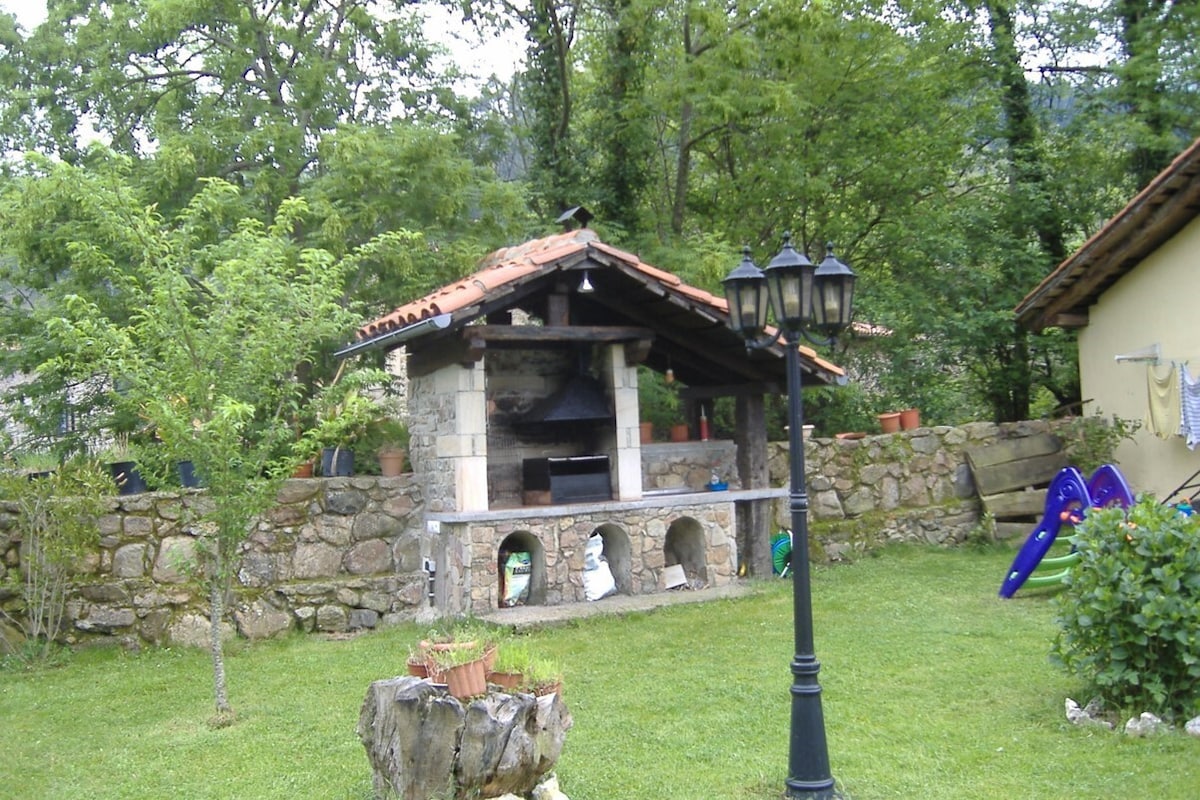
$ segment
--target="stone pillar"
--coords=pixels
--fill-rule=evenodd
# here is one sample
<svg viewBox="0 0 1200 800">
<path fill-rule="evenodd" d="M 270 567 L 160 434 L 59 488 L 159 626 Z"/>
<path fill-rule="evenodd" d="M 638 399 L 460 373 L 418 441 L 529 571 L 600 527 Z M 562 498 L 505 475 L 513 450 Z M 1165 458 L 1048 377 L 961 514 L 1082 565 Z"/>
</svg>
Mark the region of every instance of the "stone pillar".
<svg viewBox="0 0 1200 800">
<path fill-rule="evenodd" d="M 453 396 L 453 427 L 438 432 L 436 442 L 436 457 L 453 463 L 455 511 L 481 511 L 488 510 L 485 372 L 483 361 L 477 361 L 466 366 L 455 364 L 440 369 L 436 374 L 435 391 Z"/>
<path fill-rule="evenodd" d="M 606 348 L 605 366 L 613 396 L 616 420 L 616 455 L 617 499 L 624 501 L 641 499 L 643 488 L 641 450 L 639 427 L 640 420 L 638 398 L 637 367 L 626 365 L 624 345 L 611 345 Z"/>
</svg>

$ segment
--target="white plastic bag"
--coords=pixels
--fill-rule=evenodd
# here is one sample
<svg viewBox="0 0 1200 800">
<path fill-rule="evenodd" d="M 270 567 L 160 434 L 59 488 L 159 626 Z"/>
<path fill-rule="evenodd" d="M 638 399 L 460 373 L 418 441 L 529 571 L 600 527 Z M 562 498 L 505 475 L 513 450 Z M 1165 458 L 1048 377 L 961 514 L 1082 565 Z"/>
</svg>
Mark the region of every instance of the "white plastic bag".
<svg viewBox="0 0 1200 800">
<path fill-rule="evenodd" d="M 603 537 L 599 534 L 595 534 L 589 537 L 585 550 L 583 580 L 585 597 L 588 601 L 594 601 L 615 593 L 616 589 L 615 581 L 610 568 L 603 554 Z"/>
</svg>

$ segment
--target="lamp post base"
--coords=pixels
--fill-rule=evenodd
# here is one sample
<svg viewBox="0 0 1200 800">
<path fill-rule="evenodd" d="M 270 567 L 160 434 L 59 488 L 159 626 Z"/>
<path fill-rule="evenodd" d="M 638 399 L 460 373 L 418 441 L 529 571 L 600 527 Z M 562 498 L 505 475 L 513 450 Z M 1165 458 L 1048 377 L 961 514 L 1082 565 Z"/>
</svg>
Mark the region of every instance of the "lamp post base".
<svg viewBox="0 0 1200 800">
<path fill-rule="evenodd" d="M 788 781 L 783 796 L 784 800 L 845 800 L 845 796 L 836 790 L 832 785 L 817 787 L 807 783 Z"/>
</svg>

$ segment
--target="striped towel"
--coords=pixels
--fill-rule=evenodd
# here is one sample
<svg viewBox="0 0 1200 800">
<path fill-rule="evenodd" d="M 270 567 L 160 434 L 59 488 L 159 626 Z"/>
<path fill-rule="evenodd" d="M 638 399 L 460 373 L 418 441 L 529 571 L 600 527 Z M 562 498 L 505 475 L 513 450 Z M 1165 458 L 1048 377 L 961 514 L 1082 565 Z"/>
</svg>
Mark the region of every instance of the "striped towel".
<svg viewBox="0 0 1200 800">
<path fill-rule="evenodd" d="M 1186 443 L 1189 449 L 1195 449 L 1200 443 L 1200 378 L 1193 379 L 1185 365 L 1180 365 L 1181 382 L 1181 404 L 1182 432 L 1186 439 Z"/>
<path fill-rule="evenodd" d="M 1147 367 L 1148 409 L 1145 423 L 1148 431 L 1163 440 L 1181 433 L 1181 405 L 1182 399 L 1178 372 L 1172 364 L 1165 375 L 1160 375 L 1156 366 L 1151 365 Z"/>
</svg>

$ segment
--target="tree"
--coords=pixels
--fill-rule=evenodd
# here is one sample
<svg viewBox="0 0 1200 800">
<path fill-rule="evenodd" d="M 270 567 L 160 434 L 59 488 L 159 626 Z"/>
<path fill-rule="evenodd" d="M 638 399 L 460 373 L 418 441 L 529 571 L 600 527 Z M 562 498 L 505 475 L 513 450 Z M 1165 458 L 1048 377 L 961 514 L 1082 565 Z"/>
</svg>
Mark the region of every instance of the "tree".
<svg viewBox="0 0 1200 800">
<path fill-rule="evenodd" d="M 295 444 L 294 419 L 309 419 L 316 428 L 331 422 L 315 413 L 330 401 L 306 396 L 298 378 L 307 363 L 338 338 L 347 336 L 357 318 L 341 303 L 344 280 L 360 253 L 338 259 L 326 251 L 297 245 L 290 233 L 305 220 L 306 206 L 301 200 L 284 200 L 273 225 L 235 216 L 242 208 L 240 191 L 230 183 L 211 179 L 174 219 L 166 220 L 126 188 L 106 182 L 100 194 L 97 178 L 78 168 L 56 164 L 49 172 L 60 192 L 94 195 L 65 242 L 73 270 L 105 276 L 125 296 L 129 313 L 115 318 L 91 298 L 73 293 L 55 299 L 56 315 L 47 319 L 47 335 L 59 345 L 50 365 L 78 380 L 103 376 L 113 407 L 135 413 L 154 435 L 137 449 L 138 460 L 162 471 L 182 460 L 190 460 L 207 485 L 207 502 L 188 504 L 188 523 L 199 535 L 203 557 L 200 572 L 209 594 L 215 706 L 220 720 L 232 720 L 220 631 L 239 551 L 254 518 L 272 506 L 281 483 L 308 452 Z M 113 255 L 135 250 L 137 255 L 126 269 L 117 269 Z M 383 239 L 374 247 L 407 246 L 404 240 Z M 80 236 L 77 231 L 88 228 L 104 235 Z"/>
<path fill-rule="evenodd" d="M 48 19 L 28 37 L 19 60 L 23 148 L 56 154 L 73 163 L 81 156 L 79 135 L 91 127 L 119 153 L 136 157 L 158 152 L 145 177 L 163 208 L 180 208 L 199 187 L 198 178 L 217 177 L 237 183 L 269 213 L 286 197 L 296 195 L 316 158 L 321 141 L 341 125 L 378 124 L 398 116 L 430 119 L 454 110 L 458 101 L 430 65 L 435 49 L 426 42 L 411 5 L 400 0 L 202 0 L 130 0 L 118 4 L 88 0 L 50 2 Z"/>
</svg>

